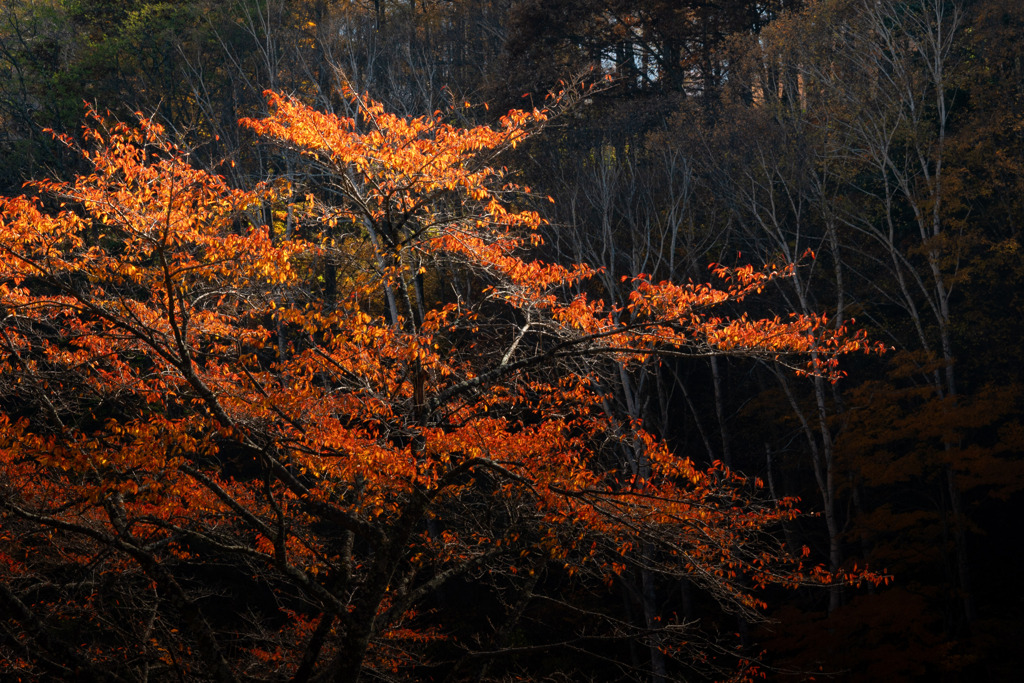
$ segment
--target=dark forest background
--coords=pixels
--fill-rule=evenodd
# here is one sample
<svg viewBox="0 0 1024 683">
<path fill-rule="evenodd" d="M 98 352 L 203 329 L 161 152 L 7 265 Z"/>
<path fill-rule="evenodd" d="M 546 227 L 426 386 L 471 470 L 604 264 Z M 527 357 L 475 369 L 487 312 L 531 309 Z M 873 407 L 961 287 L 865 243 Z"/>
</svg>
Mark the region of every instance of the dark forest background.
<svg viewBox="0 0 1024 683">
<path fill-rule="evenodd" d="M 78 162 L 43 129 L 75 133 L 84 117 L 83 100 L 128 121 L 137 110 L 161 120 L 200 163 L 244 187 L 272 176 L 303 183 L 289 154 L 257 144 L 236 120 L 265 114 L 264 89 L 293 93 L 320 109 L 350 114 L 344 83 L 409 115 L 448 109 L 456 123 L 487 123 L 512 107 L 543 105 L 545 93 L 567 80 L 611 81 L 584 96 L 506 163 L 540 201 L 536 207 L 547 217 L 546 255 L 601 266 L 600 293 L 607 301 L 626 296 L 622 276 L 707 280 L 709 263 L 802 264 L 795 274 L 758 301 L 761 311 L 827 312 L 836 325 L 849 318 L 892 351 L 846 362 L 847 377 L 837 384 L 795 376 L 768 364 L 718 358 L 675 360 L 622 375 L 614 390 L 622 408 L 696 461 L 723 463 L 764 480 L 771 496 L 800 495 L 807 516 L 783 531 L 792 545 L 808 544 L 817 560 L 836 568 L 867 563 L 896 577 L 888 588 L 779 592 L 767 627 L 703 615 L 701 600 L 684 585 L 662 585 L 616 598 L 633 618 L 677 612 L 689 619 L 714 619 L 753 653 L 765 649 L 769 676 L 782 681 L 832 674 L 843 680 L 1011 680 L 1024 634 L 1021 529 L 1024 429 L 1021 423 L 1024 311 L 1021 229 L 1024 221 L 1024 4 L 1016 0 L 300 0 L 5 0 L 0 12 L 0 194 L 15 195 L 27 178 L 72 176 Z M 573 671 L 571 661 L 550 661 L 551 670 Z"/>
</svg>

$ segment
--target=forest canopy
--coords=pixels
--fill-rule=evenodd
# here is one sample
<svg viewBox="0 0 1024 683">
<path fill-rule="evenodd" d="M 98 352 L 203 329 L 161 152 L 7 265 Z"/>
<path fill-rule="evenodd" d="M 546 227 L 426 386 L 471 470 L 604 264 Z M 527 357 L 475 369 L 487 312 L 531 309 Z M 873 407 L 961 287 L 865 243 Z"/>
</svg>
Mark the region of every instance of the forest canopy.
<svg viewBox="0 0 1024 683">
<path fill-rule="evenodd" d="M 26 680 L 691 680 L 830 676 L 843 680 L 1001 680 L 1013 669 L 1006 655 L 1022 633 L 1009 587 L 1022 545 L 1012 520 L 1022 489 L 1020 257 L 1024 9 L 1015 0 L 791 0 L 721 2 L 193 0 L 183 3 L 19 0 L 0 8 L 0 374 L 0 673 Z"/>
</svg>

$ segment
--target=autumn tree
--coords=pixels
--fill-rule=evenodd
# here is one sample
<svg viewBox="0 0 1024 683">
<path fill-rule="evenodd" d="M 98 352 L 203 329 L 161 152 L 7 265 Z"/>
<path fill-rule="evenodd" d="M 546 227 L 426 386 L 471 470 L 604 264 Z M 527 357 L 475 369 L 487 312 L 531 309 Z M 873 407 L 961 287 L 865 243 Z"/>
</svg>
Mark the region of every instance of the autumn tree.
<svg viewBox="0 0 1024 683">
<path fill-rule="evenodd" d="M 753 294 L 790 270 L 718 269 L 725 285 L 678 285 L 637 275 L 629 299 L 614 305 L 569 290 L 597 272 L 586 264 L 554 265 L 527 257 L 541 217 L 515 205 L 521 194 L 493 163 L 495 154 L 516 145 L 546 120 L 546 111 L 510 111 L 496 127 L 456 128 L 435 115 L 403 119 L 367 97 L 349 93 L 361 121 L 315 111 L 292 99 L 269 93 L 272 115 L 243 125 L 300 153 L 318 186 L 267 225 L 254 211 L 294 192 L 277 182 L 242 191 L 195 167 L 151 119 L 132 127 L 93 117 L 82 153 L 92 173 L 32 185 L 37 195 L 5 199 L 0 206 L 0 326 L 1 602 L 7 615 L 0 629 L 3 669 L 24 679 L 356 680 L 363 674 L 407 676 L 472 656 L 518 666 L 497 630 L 472 645 L 436 597 L 446 585 L 460 584 L 493 596 L 515 594 L 524 607 L 540 598 L 538 578 L 553 575 L 576 591 L 598 591 L 641 552 L 647 571 L 685 577 L 724 609 L 757 617 L 760 585 L 873 579 L 804 565 L 770 535 L 776 524 L 795 515 L 794 501 L 761 501 L 748 481 L 724 467 L 702 470 L 644 430 L 640 421 L 604 410 L 601 375 L 609 361 L 627 369 L 655 355 L 723 353 L 766 356 L 811 373 L 831 375 L 838 355 L 866 348 L 863 338 L 828 328 L 818 315 L 725 318 L 713 310 Z M 561 646 L 581 651 L 612 638 L 656 642 L 675 668 L 701 662 L 691 648 L 701 640 L 695 625 L 665 620 L 640 630 L 596 613 Z M 643 461 L 643 471 L 619 458 L 621 443 Z M 547 593 L 546 600 L 571 610 L 572 602 Z"/>
</svg>

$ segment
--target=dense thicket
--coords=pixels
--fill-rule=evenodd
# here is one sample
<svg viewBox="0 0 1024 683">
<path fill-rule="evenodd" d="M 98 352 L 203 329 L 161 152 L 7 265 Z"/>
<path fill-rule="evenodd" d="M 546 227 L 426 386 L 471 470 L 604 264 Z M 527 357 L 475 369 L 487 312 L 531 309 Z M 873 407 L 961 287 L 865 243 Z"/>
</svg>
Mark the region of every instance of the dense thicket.
<svg viewBox="0 0 1024 683">
<path fill-rule="evenodd" d="M 547 217 L 546 256 L 603 267 L 587 293 L 625 304 L 631 291 L 623 276 L 704 280 L 707 263 L 800 263 L 795 276 L 771 288 L 763 312 L 827 312 L 836 324 L 853 317 L 893 351 L 857 362 L 839 384 L 794 376 L 771 365 L 714 357 L 618 367 L 607 374 L 608 410 L 637 419 L 680 453 L 761 476 L 773 497 L 798 495 L 816 515 L 791 522 L 782 533 L 835 569 L 869 562 L 896 575 L 893 586 L 868 592 L 841 588 L 785 594 L 769 628 L 715 615 L 684 579 L 654 577 L 638 563 L 605 596 L 623 623 L 641 627 L 674 613 L 736 633 L 749 654 L 768 647 L 769 672 L 831 673 L 843 680 L 1001 680 L 1013 675 L 1012 646 L 1022 636 L 1015 588 L 1022 536 L 1014 521 L 1023 485 L 1021 403 L 1024 182 L 1024 8 L 1014 0 L 823 0 L 778 2 L 401 1 L 199 0 L 183 3 L 23 0 L 4 4 L 0 29 L 0 183 L 9 195 L 31 176 L 69 176 L 79 166 L 42 128 L 76 134 L 84 98 L 127 119 L 138 109 L 159 119 L 206 165 L 242 188 L 269 177 L 287 177 L 296 194 L 322 191 L 315 178 L 301 175 L 295 152 L 258 144 L 235 124 L 239 117 L 264 113 L 263 89 L 283 89 L 328 112 L 353 113 L 342 86 L 370 93 L 392 111 L 417 115 L 443 109 L 452 122 L 492 121 L 511 106 L 537 102 L 561 80 L 615 78 L 585 97 L 505 161 L 536 197 L 553 196 L 555 203 L 518 198 Z M 520 645 L 534 672 L 573 671 L 573 655 L 531 650 L 530 629 L 501 636 Z M 624 645 L 610 656 L 660 673 L 657 658 Z M 551 607 L 514 603 L 528 623 L 543 622 Z M 542 572 L 532 589 L 542 596 L 557 590 L 557 577 Z M 335 273 L 324 263 L 325 295 L 334 296 Z M 449 595 L 440 610 L 455 610 L 461 598 Z"/>
</svg>

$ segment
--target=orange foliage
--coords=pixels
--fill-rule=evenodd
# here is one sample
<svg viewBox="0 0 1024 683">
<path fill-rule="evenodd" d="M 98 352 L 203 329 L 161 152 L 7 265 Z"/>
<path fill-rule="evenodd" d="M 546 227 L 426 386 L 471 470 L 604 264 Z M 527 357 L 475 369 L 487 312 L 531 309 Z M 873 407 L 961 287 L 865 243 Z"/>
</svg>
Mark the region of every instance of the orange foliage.
<svg viewBox="0 0 1024 683">
<path fill-rule="evenodd" d="M 521 141 L 546 112 L 510 112 L 497 128 L 458 129 L 436 115 L 405 120 L 358 95 L 359 121 L 325 115 L 271 92 L 272 116 L 242 124 L 301 151 L 330 181 L 292 208 L 302 219 L 287 240 L 256 220 L 260 206 L 282 202 L 282 184 L 243 191 L 191 166 L 154 121 L 108 127 L 97 115 L 86 134 L 95 171 L 68 182 L 42 181 L 32 187 L 45 198 L 0 199 L 0 458 L 4 528 L 20 530 L 0 540 L 1 599 L 42 658 L 9 664 L 27 677 L 163 665 L 187 676 L 258 677 L 330 666 L 353 679 L 364 666 L 398 672 L 444 632 L 415 613 L 426 597 L 451 578 L 499 571 L 513 577 L 538 562 L 611 581 L 646 543 L 657 547 L 657 570 L 685 575 L 731 609 L 757 609 L 762 603 L 750 586 L 878 579 L 864 571 L 836 577 L 792 559 L 765 532 L 796 514 L 793 501 L 757 502 L 743 477 L 720 466 L 705 472 L 635 424 L 606 417 L 595 382 L 609 356 L 626 364 L 653 354 L 731 353 L 810 359 L 812 372 L 834 373 L 837 356 L 867 347 L 862 337 L 831 330 L 822 317 L 728 318 L 712 310 L 750 295 L 787 271 L 721 270 L 726 287 L 637 280 L 625 312 L 567 291 L 595 272 L 584 264 L 564 266 L 526 259 L 541 217 L 514 204 L 522 194 L 491 164 L 494 154 Z M 62 622 L 80 623 L 87 609 L 66 587 L 64 601 L 35 600 L 32 586 L 57 568 L 68 578 L 96 571 L 112 578 L 119 604 L 86 651 L 64 636 Z M 280 608 L 241 598 L 229 635 L 217 629 L 193 577 L 227 565 L 252 588 L 279 596 Z M 618 462 L 607 444 L 626 441 L 646 462 L 642 476 Z M 323 263 L 348 264 L 329 298 L 315 295 Z M 244 630 L 242 615 L 272 612 L 275 628 Z M 48 670 L 44 659 L 68 662 L 68 671 Z"/>
</svg>

